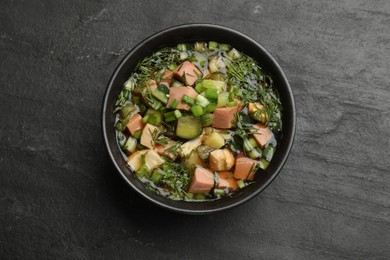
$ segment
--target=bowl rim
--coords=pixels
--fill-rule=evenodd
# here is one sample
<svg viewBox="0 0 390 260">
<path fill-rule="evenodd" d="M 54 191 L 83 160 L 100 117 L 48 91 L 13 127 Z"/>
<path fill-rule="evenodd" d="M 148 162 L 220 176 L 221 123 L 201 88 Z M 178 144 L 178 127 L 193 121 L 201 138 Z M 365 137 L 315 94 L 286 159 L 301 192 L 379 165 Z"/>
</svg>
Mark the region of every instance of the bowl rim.
<svg viewBox="0 0 390 260">
<path fill-rule="evenodd" d="M 194 215 L 215 213 L 236 207 L 245 203 L 252 199 L 268 187 L 279 174 L 290 154 L 294 142 L 296 130 L 296 107 L 292 89 L 284 72 L 279 64 L 271 54 L 258 42 L 246 35 L 234 29 L 220 25 L 208 23 L 187 23 L 165 28 L 150 35 L 138 43 L 131 49 L 127 53 L 122 59 L 116 67 L 107 84 L 103 99 L 102 107 L 101 111 L 102 115 L 101 121 L 103 140 L 104 138 L 105 147 L 109 156 L 117 171 L 130 187 L 148 201 L 153 203 L 161 207 L 175 212 Z M 273 173 L 265 182 L 262 186 L 245 197 L 230 204 L 223 206 L 210 209 L 185 209 L 166 204 L 156 200 L 149 196 L 133 184 L 122 170 L 116 161 L 116 158 L 111 150 L 108 136 L 106 128 L 106 113 L 109 94 L 113 88 L 115 79 L 118 75 L 122 68 L 128 61 L 144 44 L 169 32 L 189 27 L 200 27 L 212 29 L 219 29 L 236 35 L 255 45 L 273 64 L 280 75 L 283 81 L 286 85 L 286 95 L 291 104 L 288 108 L 291 110 L 292 118 L 290 118 L 291 126 L 290 137 L 286 145 L 286 151 L 282 156 L 277 167 Z M 198 203 L 196 202 L 187 202 L 190 203 Z"/>
</svg>

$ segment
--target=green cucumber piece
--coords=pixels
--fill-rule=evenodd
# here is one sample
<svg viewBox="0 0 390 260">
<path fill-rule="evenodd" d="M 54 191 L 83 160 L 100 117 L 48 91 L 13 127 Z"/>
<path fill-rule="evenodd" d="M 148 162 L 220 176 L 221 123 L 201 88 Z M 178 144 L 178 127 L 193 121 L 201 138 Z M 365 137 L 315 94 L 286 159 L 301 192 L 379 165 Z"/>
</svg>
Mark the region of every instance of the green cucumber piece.
<svg viewBox="0 0 390 260">
<path fill-rule="evenodd" d="M 176 131 L 176 135 L 181 138 L 186 139 L 193 139 L 200 135 L 202 131 L 202 125 L 200 119 L 196 117 L 192 116 L 184 116 L 180 118 L 179 117 L 177 124 Z"/>
</svg>

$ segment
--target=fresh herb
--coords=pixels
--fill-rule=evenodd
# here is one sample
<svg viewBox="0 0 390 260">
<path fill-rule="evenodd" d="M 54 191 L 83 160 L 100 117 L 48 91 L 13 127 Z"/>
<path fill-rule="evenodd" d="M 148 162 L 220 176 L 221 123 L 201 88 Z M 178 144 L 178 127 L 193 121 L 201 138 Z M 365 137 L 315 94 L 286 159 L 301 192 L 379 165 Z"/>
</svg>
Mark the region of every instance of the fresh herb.
<svg viewBox="0 0 390 260">
<path fill-rule="evenodd" d="M 179 143 L 175 143 L 175 144 L 168 148 L 163 151 L 167 154 L 172 154 L 174 156 L 178 156 L 178 154 L 182 151 L 181 144 Z"/>
<path fill-rule="evenodd" d="M 164 145 L 168 144 L 170 140 L 168 137 L 161 135 L 163 136 L 159 136 L 156 141 L 157 144 Z"/>
<path fill-rule="evenodd" d="M 282 108 L 280 100 L 276 91 L 273 87 L 273 82 L 270 76 L 265 74 L 261 67 L 257 63 L 255 60 L 250 57 L 242 54 L 240 57 L 234 60 L 227 56 L 222 58 L 226 65 L 228 78 L 230 85 L 237 85 L 235 94 L 245 103 L 256 102 L 261 103 L 264 107 L 263 113 L 265 114 L 266 124 L 273 130 L 280 131 L 282 126 L 281 117 L 281 112 Z"/>
<path fill-rule="evenodd" d="M 161 50 L 144 59 L 139 63 L 137 65 L 135 69 L 140 72 L 134 74 L 134 77 L 139 85 L 154 77 L 157 80 L 159 80 L 163 74 L 161 71 L 169 67 L 173 64 L 177 64 L 181 61 L 179 60 L 180 52 L 175 48 L 165 48 Z"/>
<path fill-rule="evenodd" d="M 174 199 L 180 199 L 188 193 L 186 191 L 191 180 L 192 174 L 195 167 L 185 164 L 180 164 L 172 162 L 165 162 L 162 166 L 162 176 L 161 183 L 165 184 L 169 189 L 170 195 L 168 196 Z"/>
</svg>

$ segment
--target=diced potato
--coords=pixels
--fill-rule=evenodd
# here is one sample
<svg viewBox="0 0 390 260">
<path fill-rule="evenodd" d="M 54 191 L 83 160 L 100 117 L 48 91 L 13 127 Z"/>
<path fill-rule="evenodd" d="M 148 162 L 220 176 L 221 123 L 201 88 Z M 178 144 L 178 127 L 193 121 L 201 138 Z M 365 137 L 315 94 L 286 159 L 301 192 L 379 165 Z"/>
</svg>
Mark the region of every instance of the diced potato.
<svg viewBox="0 0 390 260">
<path fill-rule="evenodd" d="M 153 150 L 148 150 L 145 156 L 145 164 L 148 168 L 148 169 L 152 171 L 153 170 L 158 167 L 166 161 L 162 158 L 162 157 L 158 155 L 158 153 Z"/>
<path fill-rule="evenodd" d="M 156 126 L 155 126 L 148 123 L 144 126 L 141 137 L 140 142 L 142 145 L 151 149 L 155 146 L 155 140 L 158 136 L 160 132 L 159 128 Z"/>
<path fill-rule="evenodd" d="M 204 143 L 211 147 L 215 149 L 218 149 L 225 145 L 225 141 L 224 138 L 218 133 L 214 132 L 210 134 L 206 137 Z"/>
<path fill-rule="evenodd" d="M 234 166 L 235 160 L 233 153 L 228 149 L 226 147 L 225 149 L 221 149 L 215 150 L 214 151 L 210 153 L 210 159 L 209 157 L 210 164 L 210 168 L 215 171 L 222 171 L 229 170 Z"/>
<path fill-rule="evenodd" d="M 127 160 L 127 163 L 133 171 L 137 172 L 141 167 L 142 165 L 142 161 L 141 156 L 147 152 L 146 150 L 140 150 L 142 151 L 137 151 L 130 155 Z"/>
</svg>

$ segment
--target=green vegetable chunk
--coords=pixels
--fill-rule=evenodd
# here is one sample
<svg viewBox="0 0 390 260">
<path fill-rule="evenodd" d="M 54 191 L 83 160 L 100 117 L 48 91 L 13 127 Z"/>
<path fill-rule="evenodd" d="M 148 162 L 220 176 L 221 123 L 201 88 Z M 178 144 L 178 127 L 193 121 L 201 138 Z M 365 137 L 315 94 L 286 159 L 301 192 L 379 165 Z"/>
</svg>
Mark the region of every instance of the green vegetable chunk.
<svg viewBox="0 0 390 260">
<path fill-rule="evenodd" d="M 187 139 L 191 139 L 195 138 L 201 134 L 202 130 L 202 125 L 200 119 L 196 117 L 192 116 L 182 116 L 182 117 L 178 119 L 176 130 L 176 135 L 181 138 Z"/>
</svg>

